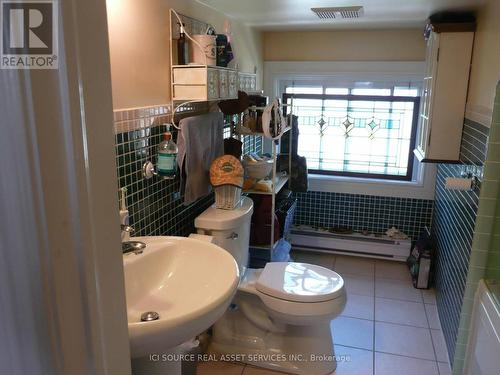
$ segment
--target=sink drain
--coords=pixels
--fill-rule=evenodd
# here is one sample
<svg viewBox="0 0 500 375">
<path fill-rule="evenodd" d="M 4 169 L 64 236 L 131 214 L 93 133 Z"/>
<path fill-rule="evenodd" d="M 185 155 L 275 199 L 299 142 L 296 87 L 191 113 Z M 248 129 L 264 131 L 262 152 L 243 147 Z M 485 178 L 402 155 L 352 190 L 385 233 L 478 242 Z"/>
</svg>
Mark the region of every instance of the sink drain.
<svg viewBox="0 0 500 375">
<path fill-rule="evenodd" d="M 146 312 L 141 315 L 141 321 L 151 321 L 158 320 L 160 316 L 159 315 L 158 313 L 153 311 L 148 311 L 150 312 Z"/>
</svg>

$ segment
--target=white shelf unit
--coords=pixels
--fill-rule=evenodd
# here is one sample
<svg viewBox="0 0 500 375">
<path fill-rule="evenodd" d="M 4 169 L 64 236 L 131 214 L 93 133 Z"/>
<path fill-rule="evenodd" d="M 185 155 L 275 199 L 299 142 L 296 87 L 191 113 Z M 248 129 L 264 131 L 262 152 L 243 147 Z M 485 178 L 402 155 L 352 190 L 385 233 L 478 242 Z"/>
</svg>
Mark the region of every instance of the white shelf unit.
<svg viewBox="0 0 500 375">
<path fill-rule="evenodd" d="M 171 8 L 170 13 L 170 40 L 171 94 L 172 108 L 174 108 L 174 103 L 191 102 L 206 102 L 233 99 L 238 98 L 238 89 L 250 93 L 256 92 L 257 88 L 257 77 L 255 73 L 250 73 L 240 72 L 235 69 L 223 67 L 199 64 L 189 64 L 181 65 L 177 64 L 176 36 L 179 34 L 177 19 Z M 202 33 L 209 28 L 213 26 L 205 22 L 180 14 L 179 15 L 185 23 L 185 27 L 187 34 Z M 191 48 L 198 48 L 188 41 L 187 41 Z"/>
<path fill-rule="evenodd" d="M 415 154 L 420 161 L 427 162 L 457 162 L 459 157 L 466 100 L 473 44 L 474 32 L 443 32 L 439 33 L 432 31 L 427 42 L 426 69 L 423 86 L 423 90 L 420 111 L 419 126 L 416 143 Z"/>
<path fill-rule="evenodd" d="M 238 72 L 234 69 L 219 67 L 215 67 L 204 65 L 193 65 L 176 65 L 172 66 L 172 82 L 171 86 L 172 97 L 174 101 L 206 101 L 235 99 L 238 95 Z"/>
<path fill-rule="evenodd" d="M 254 73 L 249 73 L 239 72 L 238 75 L 238 89 L 245 92 L 250 93 L 256 92 L 257 87 L 257 83 L 256 74 Z"/>
<path fill-rule="evenodd" d="M 285 186 L 289 186 L 290 182 L 292 155 L 292 141 L 293 133 L 292 129 L 293 103 L 293 98 L 291 103 L 287 105 L 288 125 L 283 131 L 280 137 L 274 140 L 270 140 L 272 144 L 272 153 L 273 165 L 271 177 L 272 182 L 272 189 L 270 192 L 266 192 L 253 190 L 244 190 L 242 194 L 270 195 L 272 207 L 271 212 L 270 240 L 269 244 L 263 245 L 250 245 L 250 249 L 269 250 L 269 259 L 271 258 L 271 254 L 279 238 L 275 238 L 274 233 L 275 220 L 276 202 L 276 196 Z M 277 162 L 281 147 L 281 137 L 289 132 L 288 141 L 288 167 L 285 175 L 277 173 Z M 262 137 L 263 143 L 265 138 L 264 134 L 259 132 L 249 133 L 238 132 L 240 128 L 240 124 L 238 124 L 236 129 L 240 140 L 244 136 Z M 264 108 L 253 108 L 262 110 Z"/>
</svg>

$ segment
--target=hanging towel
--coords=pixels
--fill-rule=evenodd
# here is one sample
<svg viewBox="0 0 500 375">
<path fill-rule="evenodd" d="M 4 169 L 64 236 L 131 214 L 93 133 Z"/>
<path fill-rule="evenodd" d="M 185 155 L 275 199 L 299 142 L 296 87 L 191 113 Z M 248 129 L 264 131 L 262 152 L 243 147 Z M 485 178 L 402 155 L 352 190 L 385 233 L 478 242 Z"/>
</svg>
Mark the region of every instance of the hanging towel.
<svg viewBox="0 0 500 375">
<path fill-rule="evenodd" d="M 214 112 L 182 119 L 179 124 L 180 130 L 178 140 L 178 156 L 177 160 L 181 173 L 180 189 L 184 197 L 184 204 L 189 204 L 210 193 L 212 190 L 209 177 L 210 166 L 213 160 L 222 155 L 224 151 L 223 136 L 223 114 L 219 112 Z"/>
</svg>

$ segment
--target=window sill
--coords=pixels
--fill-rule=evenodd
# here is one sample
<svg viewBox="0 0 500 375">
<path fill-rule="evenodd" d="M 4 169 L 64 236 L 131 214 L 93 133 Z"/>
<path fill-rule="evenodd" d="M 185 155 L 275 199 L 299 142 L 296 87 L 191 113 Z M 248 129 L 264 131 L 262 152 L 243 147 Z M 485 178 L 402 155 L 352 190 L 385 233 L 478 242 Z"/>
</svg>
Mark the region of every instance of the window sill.
<svg viewBox="0 0 500 375">
<path fill-rule="evenodd" d="M 361 178 L 357 177 L 333 176 L 314 174 L 310 174 L 308 178 L 309 186 L 309 191 L 331 192 L 383 196 L 419 199 L 434 199 L 434 192 L 436 169 L 435 165 L 426 165 L 420 172 L 417 181 L 405 181 Z"/>
</svg>

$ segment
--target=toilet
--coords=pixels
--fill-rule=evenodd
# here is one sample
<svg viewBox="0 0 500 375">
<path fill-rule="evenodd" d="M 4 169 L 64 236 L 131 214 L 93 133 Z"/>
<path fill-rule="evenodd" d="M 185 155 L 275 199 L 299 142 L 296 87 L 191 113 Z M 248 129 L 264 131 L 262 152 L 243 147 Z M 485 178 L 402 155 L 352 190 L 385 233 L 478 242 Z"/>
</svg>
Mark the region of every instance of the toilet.
<svg viewBox="0 0 500 375">
<path fill-rule="evenodd" d="M 333 372 L 337 368 L 330 328 L 330 321 L 338 316 L 343 310 L 346 303 L 346 294 L 342 277 L 334 271 L 313 264 L 290 262 L 270 262 L 262 269 L 253 269 L 247 268 L 249 253 L 250 221 L 253 210 L 253 201 L 245 196 L 234 210 L 221 210 L 211 206 L 195 219 L 195 224 L 198 234 L 211 236 L 214 243 L 225 249 L 234 256 L 240 271 L 240 283 L 232 304 L 220 320 L 215 323 L 208 352 L 219 355 L 226 360 L 243 362 L 256 366 L 294 374 L 323 375 Z"/>
</svg>

